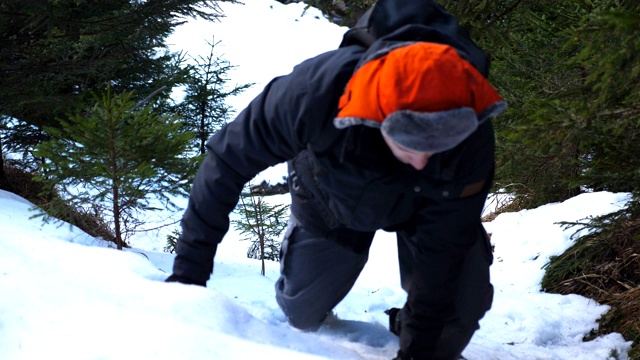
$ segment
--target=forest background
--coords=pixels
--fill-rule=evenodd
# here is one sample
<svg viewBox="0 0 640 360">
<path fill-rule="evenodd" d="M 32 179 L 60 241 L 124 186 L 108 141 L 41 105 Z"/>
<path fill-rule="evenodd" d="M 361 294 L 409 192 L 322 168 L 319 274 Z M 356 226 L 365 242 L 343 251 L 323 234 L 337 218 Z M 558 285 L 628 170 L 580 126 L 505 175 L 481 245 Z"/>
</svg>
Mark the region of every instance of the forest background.
<svg viewBox="0 0 640 360">
<path fill-rule="evenodd" d="M 99 235 L 126 247 L 126 237 L 117 230 L 135 224 L 136 212 L 153 208 L 147 196 L 186 192 L 203 150 L 202 143 L 234 114 L 224 101 L 251 85 L 227 86 L 225 73 L 233 66 L 215 54 L 215 37 L 211 42 L 211 55 L 189 63 L 183 53 L 171 53 L 164 42 L 175 27 L 190 18 L 215 19 L 223 15 L 216 4 L 237 1 L 125 0 L 102 2 L 79 0 L 12 0 L 0 4 L 0 188 L 20 194 L 47 210 L 49 214 L 102 231 Z M 640 1 L 499 0 L 440 0 L 441 5 L 454 14 L 492 60 L 490 79 L 511 107 L 494 122 L 497 139 L 497 167 L 493 192 L 513 194 L 513 201 L 502 210 L 531 208 L 591 191 L 631 192 L 634 198 L 625 210 L 582 224 L 566 224 L 593 228 L 598 231 L 576 241 L 576 245 L 550 263 L 542 286 L 548 291 L 586 295 L 614 309 L 602 320 L 600 332 L 618 331 L 631 341 L 640 337 L 640 201 L 640 140 Z M 322 10 L 331 21 L 351 27 L 373 0 L 310 0 L 305 2 Z M 185 88 L 185 100 L 176 104 L 170 97 L 173 89 Z M 92 199 L 96 194 L 112 206 L 96 208 Z M 77 190 L 65 193 L 59 185 L 66 184 Z M 640 358 L 636 343 L 629 357 Z"/>
</svg>

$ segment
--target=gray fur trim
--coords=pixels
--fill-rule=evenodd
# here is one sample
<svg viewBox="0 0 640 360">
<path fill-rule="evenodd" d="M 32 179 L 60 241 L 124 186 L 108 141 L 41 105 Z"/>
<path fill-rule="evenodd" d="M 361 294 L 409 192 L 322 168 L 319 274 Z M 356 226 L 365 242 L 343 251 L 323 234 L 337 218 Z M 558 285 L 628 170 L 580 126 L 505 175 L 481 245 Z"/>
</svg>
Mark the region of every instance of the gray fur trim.
<svg viewBox="0 0 640 360">
<path fill-rule="evenodd" d="M 450 110 L 437 112 L 419 112 L 408 110 L 399 110 L 389 115 L 382 124 L 381 131 L 401 146 L 417 151 L 437 153 L 451 149 L 459 144 L 478 128 L 479 123 L 475 111 L 467 106 Z"/>
<path fill-rule="evenodd" d="M 343 129 L 351 126 L 358 125 L 364 125 L 375 128 L 380 128 L 381 123 L 376 121 L 360 118 L 354 117 L 336 117 L 333 122 L 335 127 L 339 129 Z"/>
<path fill-rule="evenodd" d="M 478 118 L 480 123 L 482 123 L 489 119 L 497 116 L 503 112 L 507 109 L 507 103 L 504 101 L 499 101 L 495 103 L 486 108 L 485 110 L 478 114 Z"/>
</svg>

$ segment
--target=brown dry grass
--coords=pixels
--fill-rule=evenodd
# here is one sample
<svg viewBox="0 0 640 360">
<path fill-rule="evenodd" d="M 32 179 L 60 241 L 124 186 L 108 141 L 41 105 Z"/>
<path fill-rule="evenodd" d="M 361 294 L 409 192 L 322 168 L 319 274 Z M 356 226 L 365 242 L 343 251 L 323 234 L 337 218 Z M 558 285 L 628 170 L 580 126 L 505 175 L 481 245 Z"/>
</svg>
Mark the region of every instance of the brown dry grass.
<svg viewBox="0 0 640 360">
<path fill-rule="evenodd" d="M 603 231 L 586 236 L 577 240 L 575 245 L 570 248 L 563 254 L 553 259 L 548 266 L 542 284 L 544 291 L 565 294 L 578 294 L 595 300 L 599 303 L 609 305 L 612 309 L 600 319 L 599 329 L 593 332 L 589 338 L 613 332 L 621 333 L 625 339 L 634 342 L 628 357 L 633 360 L 640 360 L 640 299 L 640 219 L 634 220 L 623 218 L 614 221 Z"/>
<path fill-rule="evenodd" d="M 598 332 L 603 334 L 613 332 L 618 332 L 622 334 L 626 340 L 633 341 L 632 349 L 629 353 L 629 359 L 634 360 L 640 359 L 640 347 L 638 343 L 640 340 L 640 287 L 636 287 L 627 291 L 617 294 L 611 294 L 607 296 L 603 296 L 600 301 L 612 307 L 612 309 L 600 319 L 600 327 Z"/>
<path fill-rule="evenodd" d="M 26 199 L 37 206 L 42 206 L 50 202 L 53 197 L 58 194 L 49 194 L 43 195 L 43 185 L 33 180 L 34 174 L 16 167 L 5 165 L 4 170 L 8 183 L 4 187 L 8 190 Z M 66 214 L 65 218 L 60 219 L 76 226 L 84 231 L 88 234 L 95 237 L 100 237 L 108 241 L 115 242 L 115 237 L 104 220 L 97 215 L 81 209 L 75 209 L 69 208 Z"/>
</svg>

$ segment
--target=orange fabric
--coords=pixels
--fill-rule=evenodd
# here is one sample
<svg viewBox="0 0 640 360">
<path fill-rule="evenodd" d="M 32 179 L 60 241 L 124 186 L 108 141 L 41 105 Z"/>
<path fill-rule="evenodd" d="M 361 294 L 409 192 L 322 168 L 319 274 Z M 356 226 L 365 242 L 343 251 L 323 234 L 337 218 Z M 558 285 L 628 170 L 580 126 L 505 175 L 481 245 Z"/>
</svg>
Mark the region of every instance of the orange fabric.
<svg viewBox="0 0 640 360">
<path fill-rule="evenodd" d="M 339 103 L 339 112 L 337 117 L 353 117 L 381 122 L 390 114 L 398 110 L 408 110 L 430 112 L 442 111 L 462 107 L 472 107 L 478 114 L 494 103 L 502 100 L 498 93 L 482 75 L 469 63 L 460 57 L 453 47 L 435 43 L 419 42 L 410 45 L 394 49 L 384 56 L 367 62 L 356 71 L 348 83 Z"/>
</svg>

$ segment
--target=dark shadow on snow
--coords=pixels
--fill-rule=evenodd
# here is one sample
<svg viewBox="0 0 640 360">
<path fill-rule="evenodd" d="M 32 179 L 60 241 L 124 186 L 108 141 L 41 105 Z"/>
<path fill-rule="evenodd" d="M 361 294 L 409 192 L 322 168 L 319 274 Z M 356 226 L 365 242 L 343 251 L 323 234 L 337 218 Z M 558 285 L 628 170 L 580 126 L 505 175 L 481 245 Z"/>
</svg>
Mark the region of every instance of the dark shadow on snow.
<svg viewBox="0 0 640 360">
<path fill-rule="evenodd" d="M 346 320 L 339 319 L 334 317 L 327 319 L 318 331 L 318 335 L 324 335 L 342 338 L 351 342 L 355 342 L 378 348 L 386 347 L 390 342 L 397 342 L 398 338 L 385 327 L 379 324 L 366 322 L 362 321 Z"/>
</svg>

